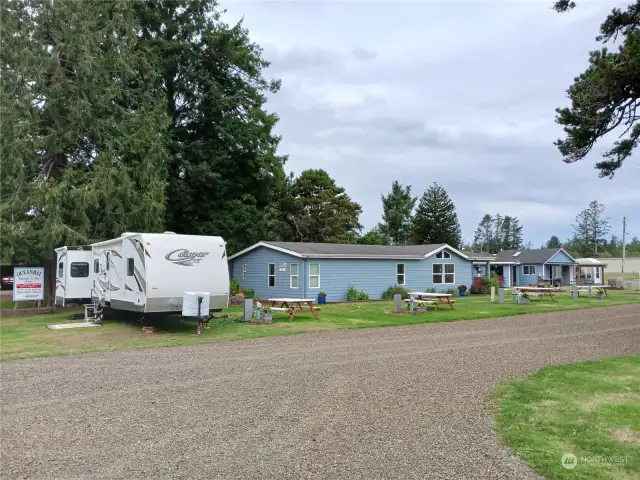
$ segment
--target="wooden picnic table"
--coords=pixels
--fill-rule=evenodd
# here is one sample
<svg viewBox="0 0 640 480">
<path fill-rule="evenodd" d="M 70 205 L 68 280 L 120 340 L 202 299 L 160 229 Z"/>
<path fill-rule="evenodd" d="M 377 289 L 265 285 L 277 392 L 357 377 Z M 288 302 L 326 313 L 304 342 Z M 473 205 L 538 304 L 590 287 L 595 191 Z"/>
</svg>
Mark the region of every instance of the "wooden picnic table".
<svg viewBox="0 0 640 480">
<path fill-rule="evenodd" d="M 409 296 L 414 296 L 418 300 L 426 298 L 433 298 L 438 304 L 449 305 L 452 310 L 454 308 L 455 300 L 452 300 L 452 294 L 441 293 L 421 292 L 409 292 Z"/>
<path fill-rule="evenodd" d="M 581 286 L 577 286 L 577 292 L 578 296 L 580 296 L 580 292 L 587 292 L 595 290 L 597 294 L 603 294 L 608 297 L 607 290 L 610 287 L 606 285 L 579 285 Z"/>
<path fill-rule="evenodd" d="M 534 287 L 518 286 L 514 286 L 513 291 L 514 297 L 521 295 L 524 293 L 530 293 L 537 294 L 539 297 L 548 296 L 553 300 L 554 293 L 562 292 L 567 290 L 554 287 Z"/>
<path fill-rule="evenodd" d="M 313 306 L 314 299 L 278 298 L 271 298 L 264 301 L 271 303 L 271 310 L 280 311 L 287 311 L 289 314 L 289 321 L 292 321 L 297 313 L 301 311 L 311 311 L 317 321 L 319 319 L 316 312 L 321 308 Z M 277 305 L 281 305 L 278 308 Z"/>
</svg>

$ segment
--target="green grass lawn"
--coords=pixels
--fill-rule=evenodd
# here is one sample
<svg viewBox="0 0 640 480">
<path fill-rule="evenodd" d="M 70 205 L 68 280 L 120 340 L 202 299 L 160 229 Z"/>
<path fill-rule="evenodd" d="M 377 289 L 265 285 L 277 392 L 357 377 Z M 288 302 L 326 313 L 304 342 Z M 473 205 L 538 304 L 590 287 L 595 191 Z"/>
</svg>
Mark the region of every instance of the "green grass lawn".
<svg viewBox="0 0 640 480">
<path fill-rule="evenodd" d="M 573 301 L 568 293 L 557 294 L 554 301 L 533 299 L 530 305 L 514 305 L 508 297 L 508 304 L 491 304 L 488 296 L 457 297 L 454 311 L 442 305 L 439 311 L 431 314 L 411 315 L 393 315 L 393 302 L 377 302 L 334 304 L 324 305 L 319 313 L 320 321 L 315 321 L 311 313 L 299 313 L 293 322 L 288 322 L 287 312 L 274 312 L 274 323 L 268 324 L 235 323 L 220 325 L 215 323 L 199 337 L 194 337 L 196 324 L 176 321 L 160 325 L 154 334 L 143 334 L 139 324 L 111 320 L 105 321 L 103 327 L 52 331 L 45 328 L 45 324 L 69 322 L 69 310 L 60 313 L 27 317 L 12 317 L 0 318 L 0 360 L 4 360 L 92 351 L 147 347 L 182 345 L 329 330 L 348 329 L 468 320 L 603 306 L 618 305 L 628 303 L 640 303 L 640 295 L 632 295 L 621 292 L 611 292 L 605 300 L 583 298 Z M 226 309 L 230 315 L 241 315 L 241 308 Z"/>
<path fill-rule="evenodd" d="M 630 356 L 545 368 L 527 378 L 509 381 L 493 392 L 496 427 L 504 443 L 523 459 L 538 473 L 550 479 L 628 480 L 640 478 L 640 356 Z M 574 455 L 577 461 L 572 465 L 566 454 Z M 563 455 L 566 463 L 562 463 Z"/>
</svg>

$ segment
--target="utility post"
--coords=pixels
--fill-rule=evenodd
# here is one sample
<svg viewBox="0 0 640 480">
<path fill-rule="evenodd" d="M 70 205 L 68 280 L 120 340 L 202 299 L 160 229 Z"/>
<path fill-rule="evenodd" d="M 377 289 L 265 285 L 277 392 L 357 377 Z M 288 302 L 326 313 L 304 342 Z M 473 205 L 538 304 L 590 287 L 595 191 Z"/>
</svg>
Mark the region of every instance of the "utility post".
<svg viewBox="0 0 640 480">
<path fill-rule="evenodd" d="M 623 223 L 622 244 L 622 255 L 621 268 L 623 275 L 624 273 L 624 269 L 626 253 L 626 217 L 623 217 Z"/>
</svg>

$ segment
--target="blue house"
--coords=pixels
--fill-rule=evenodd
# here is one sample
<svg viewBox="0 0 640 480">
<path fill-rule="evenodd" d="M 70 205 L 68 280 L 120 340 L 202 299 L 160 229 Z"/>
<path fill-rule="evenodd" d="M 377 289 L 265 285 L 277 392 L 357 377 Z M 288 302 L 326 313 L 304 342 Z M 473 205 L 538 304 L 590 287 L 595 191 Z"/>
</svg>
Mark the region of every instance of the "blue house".
<svg viewBox="0 0 640 480">
<path fill-rule="evenodd" d="M 557 285 L 569 285 L 577 281 L 576 280 L 578 262 L 562 248 L 555 249 L 509 250 L 504 250 L 496 254 L 490 254 L 466 253 L 469 257 L 473 259 L 476 272 L 476 276 L 486 276 L 486 264 L 494 272 L 504 287 L 536 285 L 540 284 Z"/>
<path fill-rule="evenodd" d="M 251 288 L 259 298 L 316 298 L 319 292 L 326 292 L 328 301 L 346 300 L 349 284 L 353 284 L 358 291 L 365 290 L 371 299 L 379 299 L 384 291 L 391 286 L 400 285 L 411 291 L 424 291 L 430 287 L 443 292 L 463 284 L 471 287 L 473 275 L 473 260 L 462 252 L 446 244 L 428 245 L 399 246 L 281 242 L 270 242 L 262 241 L 229 257 L 231 277 L 239 282 L 241 288 Z"/>
</svg>

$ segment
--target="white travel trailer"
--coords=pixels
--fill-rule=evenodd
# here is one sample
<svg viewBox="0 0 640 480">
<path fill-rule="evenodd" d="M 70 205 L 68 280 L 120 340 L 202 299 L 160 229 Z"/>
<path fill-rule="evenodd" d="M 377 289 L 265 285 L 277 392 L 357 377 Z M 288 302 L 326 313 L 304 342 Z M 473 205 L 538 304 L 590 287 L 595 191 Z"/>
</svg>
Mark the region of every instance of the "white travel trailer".
<svg viewBox="0 0 640 480">
<path fill-rule="evenodd" d="M 67 304 L 86 304 L 91 303 L 91 291 L 92 281 L 90 273 L 90 265 L 92 261 L 92 254 L 90 246 L 82 246 L 78 247 L 63 247 L 55 249 L 57 256 L 56 283 L 55 295 L 56 305 L 64 306 Z"/>
<path fill-rule="evenodd" d="M 183 295 L 190 291 L 210 292 L 209 308 L 215 310 L 227 307 L 230 285 L 225 241 L 220 237 L 176 234 L 171 232 L 159 233 L 124 233 L 121 237 L 91 245 L 92 253 L 92 276 L 91 295 L 93 302 L 114 310 L 124 310 L 148 313 L 176 313 L 182 311 Z"/>
</svg>

